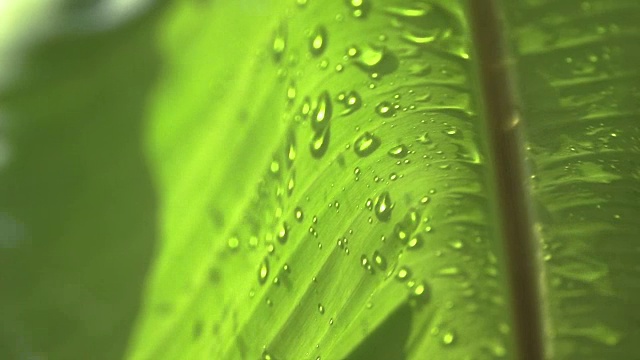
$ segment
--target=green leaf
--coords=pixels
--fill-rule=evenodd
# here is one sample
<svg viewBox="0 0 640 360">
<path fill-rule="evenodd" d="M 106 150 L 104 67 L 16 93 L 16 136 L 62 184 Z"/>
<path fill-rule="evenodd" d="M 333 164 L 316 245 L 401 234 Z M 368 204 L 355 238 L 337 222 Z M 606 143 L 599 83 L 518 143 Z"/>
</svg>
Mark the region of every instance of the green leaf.
<svg viewBox="0 0 640 360">
<path fill-rule="evenodd" d="M 50 32 L 47 42 L 33 38 L 4 48 L 0 59 L 10 70 L 0 74 L 0 125 L 7 135 L 0 138 L 0 235 L 8 260 L 1 269 L 12 291 L 1 303 L 9 357 L 168 359 L 496 359 L 632 359 L 639 355 L 635 345 L 640 338 L 638 245 L 634 242 L 640 230 L 640 90 L 637 66 L 640 56 L 637 1 L 504 1 L 386 0 L 300 1 L 178 1 L 138 8 L 139 13 L 99 12 L 97 7 L 53 4 L 57 16 L 40 27 Z"/>
</svg>

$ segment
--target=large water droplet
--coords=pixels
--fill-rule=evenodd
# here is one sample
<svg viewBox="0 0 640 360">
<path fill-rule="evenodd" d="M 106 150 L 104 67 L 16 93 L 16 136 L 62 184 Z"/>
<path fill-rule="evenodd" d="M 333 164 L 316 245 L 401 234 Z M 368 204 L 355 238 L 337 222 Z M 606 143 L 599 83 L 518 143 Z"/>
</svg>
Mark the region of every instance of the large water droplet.
<svg viewBox="0 0 640 360">
<path fill-rule="evenodd" d="M 314 29 L 310 38 L 310 42 L 309 47 L 310 51 L 313 55 L 317 56 L 321 55 L 324 51 L 327 45 L 327 31 L 325 27 L 320 25 Z"/>
<path fill-rule="evenodd" d="M 317 105 L 314 110 L 312 115 L 311 122 L 312 127 L 315 132 L 320 132 L 329 126 L 332 114 L 332 104 L 330 96 L 328 92 L 324 91 L 318 98 Z"/>
<path fill-rule="evenodd" d="M 313 137 L 310 146 L 311 155 L 315 158 L 321 158 L 326 152 L 328 148 L 330 139 L 330 127 L 327 126 L 322 132 L 316 132 Z"/>
<path fill-rule="evenodd" d="M 264 284 L 266 281 L 268 277 L 269 273 L 269 262 L 267 257 L 265 257 L 261 263 L 259 267 L 258 275 L 258 279 L 260 284 Z"/>
<path fill-rule="evenodd" d="M 391 218 L 392 210 L 394 206 L 390 197 L 389 192 L 385 191 L 377 198 L 375 205 L 375 214 L 378 220 L 385 222 Z"/>
<path fill-rule="evenodd" d="M 381 142 L 379 138 L 369 132 L 366 132 L 357 138 L 354 144 L 354 151 L 358 156 L 363 157 L 370 155 L 372 153 L 380 146 Z"/>
<path fill-rule="evenodd" d="M 385 48 L 372 45 L 364 45 L 359 48 L 353 47 L 348 51 L 350 56 L 352 53 L 351 49 L 353 49 L 352 59 L 359 68 L 370 75 L 375 73 L 377 78 L 383 75 L 391 73 L 397 69 L 399 65 L 399 62 L 396 56 L 391 52 Z"/>
</svg>

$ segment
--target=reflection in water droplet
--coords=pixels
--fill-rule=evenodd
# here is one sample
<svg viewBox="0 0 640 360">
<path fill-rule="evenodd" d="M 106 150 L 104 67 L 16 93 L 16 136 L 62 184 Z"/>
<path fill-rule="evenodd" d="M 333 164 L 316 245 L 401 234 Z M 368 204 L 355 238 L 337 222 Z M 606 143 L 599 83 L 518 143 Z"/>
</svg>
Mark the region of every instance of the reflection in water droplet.
<svg viewBox="0 0 640 360">
<path fill-rule="evenodd" d="M 294 215 L 296 219 L 298 222 L 302 222 L 304 215 L 302 209 L 303 208 L 297 207 L 296 208 L 294 211 Z"/>
<path fill-rule="evenodd" d="M 391 216 L 392 210 L 394 206 L 390 197 L 389 192 L 385 191 L 377 199 L 375 205 L 375 214 L 378 220 L 385 222 L 389 220 Z"/>
<path fill-rule="evenodd" d="M 367 156 L 374 152 L 380 145 L 381 143 L 380 139 L 371 133 L 366 132 L 356 139 L 354 145 L 354 149 L 355 153 L 361 157 Z"/>
<path fill-rule="evenodd" d="M 258 275 L 258 279 L 260 284 L 264 284 L 266 282 L 269 272 L 269 262 L 267 257 L 265 257 L 261 263 L 259 268 Z"/>
<path fill-rule="evenodd" d="M 317 26 L 314 30 L 310 38 L 310 43 L 309 47 L 310 51 L 313 55 L 317 56 L 321 55 L 324 51 L 327 45 L 327 32 L 325 26 Z"/>
</svg>

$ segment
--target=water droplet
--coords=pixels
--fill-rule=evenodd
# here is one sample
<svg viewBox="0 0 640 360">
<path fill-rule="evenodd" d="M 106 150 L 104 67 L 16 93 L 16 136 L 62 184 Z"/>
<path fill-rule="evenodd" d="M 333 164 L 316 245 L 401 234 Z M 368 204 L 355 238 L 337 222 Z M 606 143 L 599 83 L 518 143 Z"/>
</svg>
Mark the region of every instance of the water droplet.
<svg viewBox="0 0 640 360">
<path fill-rule="evenodd" d="M 276 29 L 273 36 L 272 51 L 273 57 L 276 62 L 280 62 L 284 53 L 287 43 L 287 29 L 285 23 L 281 23 Z"/>
<path fill-rule="evenodd" d="M 287 192 L 288 196 L 291 196 L 295 187 L 295 173 L 291 173 L 290 177 L 287 184 Z"/>
<path fill-rule="evenodd" d="M 285 222 L 283 222 L 278 232 L 277 237 L 280 243 L 284 243 L 287 241 L 288 235 L 288 224 Z"/>
<path fill-rule="evenodd" d="M 264 284 L 266 282 L 269 272 L 269 262 L 267 257 L 265 257 L 261 263 L 259 267 L 258 275 L 258 279 L 260 284 Z"/>
<path fill-rule="evenodd" d="M 361 264 L 365 270 L 371 274 L 373 274 L 373 268 L 370 262 L 366 256 L 366 255 L 363 254 L 361 257 Z"/>
<path fill-rule="evenodd" d="M 380 145 L 381 143 L 380 139 L 371 133 L 366 132 L 356 139 L 354 145 L 354 150 L 357 155 L 361 157 L 367 156 L 374 152 Z"/>
<path fill-rule="evenodd" d="M 278 173 L 280 169 L 280 165 L 278 161 L 274 160 L 271 164 L 270 166 L 270 170 L 273 174 L 277 174 Z"/>
<path fill-rule="evenodd" d="M 304 215 L 302 210 L 300 207 L 296 207 L 296 208 L 294 211 L 294 215 L 296 219 L 298 222 L 302 222 Z"/>
<path fill-rule="evenodd" d="M 329 325 L 333 325 L 334 323 L 334 321 L 332 317 L 329 321 Z"/>
<path fill-rule="evenodd" d="M 404 158 L 408 153 L 408 147 L 403 144 L 401 144 L 392 148 L 388 151 L 388 155 L 389 155 L 394 158 Z"/>
<path fill-rule="evenodd" d="M 381 270 L 385 270 L 387 266 L 387 263 L 385 258 L 380 252 L 376 250 L 373 254 L 373 258 L 374 262 L 378 268 L 379 267 Z"/>
<path fill-rule="evenodd" d="M 342 101 L 346 109 L 341 112 L 342 116 L 348 115 L 360 109 L 362 105 L 362 101 L 360 95 L 356 91 L 352 91 L 347 93 L 341 101 Z"/>
<path fill-rule="evenodd" d="M 316 132 L 313 137 L 310 145 L 310 149 L 311 155 L 315 158 L 321 158 L 326 152 L 328 148 L 330 139 L 330 127 L 327 126 L 322 132 Z"/>
<path fill-rule="evenodd" d="M 414 285 L 411 295 L 415 297 L 421 297 L 425 295 L 426 289 L 424 282 L 419 282 Z"/>
<path fill-rule="evenodd" d="M 312 127 L 315 132 L 320 132 L 328 127 L 332 114 L 332 104 L 330 96 L 328 92 L 324 91 L 318 98 L 318 102 L 315 108 L 311 119 L 311 123 Z"/>
<path fill-rule="evenodd" d="M 414 250 L 412 249 L 417 249 L 421 247 L 424 242 L 423 235 L 419 233 L 411 237 L 407 243 L 408 248 Z"/>
<path fill-rule="evenodd" d="M 443 344 L 448 345 L 452 344 L 454 342 L 455 338 L 455 336 L 453 332 L 452 331 L 448 331 L 443 335 L 442 340 Z"/>
<path fill-rule="evenodd" d="M 398 280 L 403 282 L 404 281 L 408 280 L 408 279 L 411 275 L 411 274 L 410 270 L 406 267 L 403 266 L 398 270 L 397 277 Z"/>
<path fill-rule="evenodd" d="M 321 55 L 324 51 L 327 45 L 327 32 L 325 27 L 320 25 L 314 29 L 310 38 L 310 46 L 309 48 L 311 53 L 315 56 Z"/>
<path fill-rule="evenodd" d="M 390 197 L 389 193 L 385 190 L 377 199 L 375 205 L 375 214 L 378 220 L 385 222 L 389 220 L 391 216 L 392 210 L 394 206 Z"/>
<path fill-rule="evenodd" d="M 384 101 L 377 105 L 375 109 L 376 113 L 382 117 L 386 118 L 391 117 L 395 114 L 395 110 L 391 103 Z"/>
<path fill-rule="evenodd" d="M 356 49 L 355 52 L 348 51 L 349 56 L 353 52 L 352 58 L 358 68 L 370 75 L 375 73 L 378 79 L 382 76 L 393 72 L 398 68 L 399 62 L 396 56 L 385 48 L 373 45 L 366 45 L 359 48 L 353 47 L 350 49 Z"/>
<path fill-rule="evenodd" d="M 432 144 L 432 141 L 428 133 L 424 133 L 424 134 L 420 136 L 415 140 L 419 143 L 424 144 Z"/>
<path fill-rule="evenodd" d="M 230 239 L 229 237 L 227 244 L 230 249 L 237 249 L 239 245 L 239 241 L 237 237 L 231 237 Z"/>
<path fill-rule="evenodd" d="M 321 304 L 318 305 L 318 310 L 320 314 L 324 314 L 325 313 L 325 309 L 323 305 Z"/>
<path fill-rule="evenodd" d="M 287 99 L 289 103 L 291 103 L 295 100 L 297 89 L 296 91 L 296 86 L 294 81 L 292 81 L 289 84 L 288 88 L 287 86 Z"/>
<path fill-rule="evenodd" d="M 367 16 L 369 7 L 369 2 L 365 0 L 346 0 L 347 4 L 351 7 L 351 15 L 357 18 L 363 18 Z"/>
</svg>

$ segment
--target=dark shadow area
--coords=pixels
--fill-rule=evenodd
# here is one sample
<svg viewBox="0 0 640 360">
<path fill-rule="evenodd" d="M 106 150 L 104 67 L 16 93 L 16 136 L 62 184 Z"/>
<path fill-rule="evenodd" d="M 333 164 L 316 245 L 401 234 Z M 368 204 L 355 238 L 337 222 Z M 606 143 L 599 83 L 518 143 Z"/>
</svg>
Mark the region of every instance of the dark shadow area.
<svg viewBox="0 0 640 360">
<path fill-rule="evenodd" d="M 0 94 L 0 109 L 11 121 L 6 137 L 11 145 L 12 159 L 9 165 L 0 171 L 0 236 L 12 233 L 13 240 L 0 248 L 0 359 L 118 359 L 123 357 L 141 301 L 144 280 L 152 258 L 156 236 L 156 200 L 149 168 L 143 153 L 143 122 L 149 95 L 160 72 L 161 57 L 156 47 L 154 22 L 161 10 L 153 10 L 114 31 L 89 35 L 53 36 L 29 53 L 22 73 L 15 85 L 7 92 Z"/>
<path fill-rule="evenodd" d="M 405 346 L 408 340 L 410 333 L 412 318 L 412 312 L 410 304 L 406 303 L 394 312 L 353 351 L 346 359 L 351 360 L 402 360 L 406 359 Z"/>
</svg>

